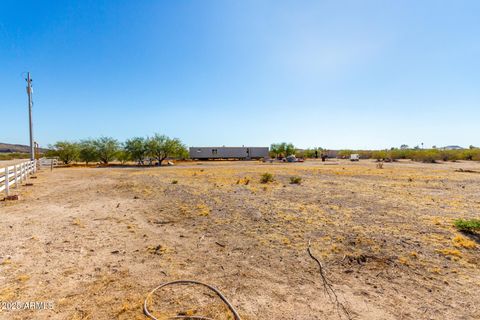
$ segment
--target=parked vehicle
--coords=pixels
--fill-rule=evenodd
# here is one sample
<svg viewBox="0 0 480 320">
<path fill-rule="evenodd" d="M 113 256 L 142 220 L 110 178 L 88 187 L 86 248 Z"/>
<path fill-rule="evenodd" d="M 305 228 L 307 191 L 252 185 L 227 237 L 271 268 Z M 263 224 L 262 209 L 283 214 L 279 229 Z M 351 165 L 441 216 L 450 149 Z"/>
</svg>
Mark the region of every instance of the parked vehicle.
<svg viewBox="0 0 480 320">
<path fill-rule="evenodd" d="M 283 159 L 284 162 L 291 162 L 289 163 L 296 162 L 304 162 L 304 159 L 302 158 L 298 158 L 294 155 L 290 155 Z"/>
<path fill-rule="evenodd" d="M 350 161 L 359 161 L 360 159 L 360 155 L 358 154 L 351 154 L 350 157 Z"/>
</svg>

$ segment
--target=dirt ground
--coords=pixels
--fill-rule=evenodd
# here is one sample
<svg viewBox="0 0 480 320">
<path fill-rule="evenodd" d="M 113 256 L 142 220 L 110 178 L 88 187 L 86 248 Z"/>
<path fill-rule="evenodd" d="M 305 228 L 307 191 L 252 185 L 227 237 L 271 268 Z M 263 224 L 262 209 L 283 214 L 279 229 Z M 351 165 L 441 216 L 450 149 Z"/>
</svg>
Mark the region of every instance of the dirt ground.
<svg viewBox="0 0 480 320">
<path fill-rule="evenodd" d="M 192 279 L 214 285 L 230 300 L 244 320 L 263 319 L 346 319 L 347 315 L 325 293 L 318 265 L 306 252 L 310 240 L 312 254 L 320 260 L 338 298 L 352 319 L 480 319 L 480 254 L 478 241 L 456 231 L 451 222 L 457 218 L 480 218 L 480 174 L 454 171 L 460 168 L 480 171 L 480 163 L 468 162 L 425 164 L 409 162 L 387 163 L 380 170 L 373 161 L 350 162 L 332 160 L 328 162 L 308 161 L 302 164 L 275 164 L 255 162 L 220 162 L 184 163 L 173 167 L 151 168 L 76 168 L 42 169 L 32 181 L 33 185 L 19 188 L 20 201 L 0 201 L 0 301 L 53 301 L 53 310 L 0 310 L 0 319 L 146 319 L 142 311 L 143 301 L 150 290 L 164 282 L 181 279 Z M 215 319 L 233 319 L 218 298 L 203 289 L 191 285 L 170 287 L 154 295 L 148 304 L 159 319 L 180 315 L 205 315 Z M 273 174 L 275 182 L 260 184 L 260 176 L 266 172 Z M 301 184 L 289 184 L 292 176 L 301 176 Z"/>
</svg>

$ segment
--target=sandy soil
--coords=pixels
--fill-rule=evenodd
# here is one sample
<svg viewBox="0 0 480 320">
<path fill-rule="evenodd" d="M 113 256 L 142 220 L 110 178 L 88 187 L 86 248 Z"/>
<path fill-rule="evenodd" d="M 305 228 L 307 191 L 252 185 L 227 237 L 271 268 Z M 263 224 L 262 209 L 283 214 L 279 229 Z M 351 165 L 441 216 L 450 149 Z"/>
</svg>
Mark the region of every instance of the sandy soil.
<svg viewBox="0 0 480 320">
<path fill-rule="evenodd" d="M 53 310 L 33 311 L 0 311 L 0 319 L 146 319 L 142 312 L 142 302 L 150 290 L 163 282 L 180 279 L 193 279 L 209 283 L 220 289 L 238 310 L 243 319 L 333 319 L 346 318 L 325 293 L 317 263 L 307 255 L 307 246 L 310 239 L 312 253 L 319 259 L 341 303 L 345 305 L 352 319 L 480 319 L 480 254 L 478 241 L 461 234 L 452 227 L 453 218 L 480 217 L 480 174 L 454 171 L 459 168 L 480 170 L 480 163 L 421 164 L 410 162 L 387 164 L 380 170 L 370 161 L 356 163 L 332 161 L 326 163 L 311 161 L 301 164 L 275 164 L 252 162 L 214 162 L 158 168 L 64 168 L 40 171 L 32 186 L 19 188 L 20 200 L 0 202 L 0 301 L 53 301 Z M 159 318 L 181 314 L 208 315 L 215 319 L 233 319 L 217 298 L 202 289 L 179 286 L 161 291 L 149 303 Z M 259 182 L 263 172 L 273 173 L 276 182 L 265 184 Z M 302 177 L 301 185 L 290 184 L 290 176 Z"/>
</svg>

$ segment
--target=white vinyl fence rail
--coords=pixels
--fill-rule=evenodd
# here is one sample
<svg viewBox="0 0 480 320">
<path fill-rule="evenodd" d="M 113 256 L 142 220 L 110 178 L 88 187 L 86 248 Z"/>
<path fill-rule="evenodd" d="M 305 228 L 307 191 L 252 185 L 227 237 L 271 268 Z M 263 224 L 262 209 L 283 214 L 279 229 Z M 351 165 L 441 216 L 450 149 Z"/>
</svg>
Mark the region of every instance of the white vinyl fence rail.
<svg viewBox="0 0 480 320">
<path fill-rule="evenodd" d="M 0 168 L 0 192 L 4 191 L 7 196 L 8 196 L 12 187 L 18 188 L 20 184 L 27 180 L 28 176 L 36 172 L 36 160 L 31 161 L 27 161 L 23 162 L 13 165 Z"/>
</svg>

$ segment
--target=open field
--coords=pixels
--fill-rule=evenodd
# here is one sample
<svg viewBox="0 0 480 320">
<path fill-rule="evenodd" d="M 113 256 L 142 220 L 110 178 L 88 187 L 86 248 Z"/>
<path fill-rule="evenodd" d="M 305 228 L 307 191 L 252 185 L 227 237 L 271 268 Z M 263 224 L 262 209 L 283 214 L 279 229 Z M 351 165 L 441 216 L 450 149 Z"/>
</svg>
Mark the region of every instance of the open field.
<svg viewBox="0 0 480 320">
<path fill-rule="evenodd" d="M 452 219 L 480 217 L 480 174 L 454 171 L 460 168 L 480 171 L 480 162 L 424 164 L 407 161 L 385 164 L 381 170 L 371 161 L 356 163 L 333 160 L 326 163 L 311 161 L 300 164 L 276 164 L 253 162 L 226 162 L 188 163 L 173 167 L 150 168 L 63 168 L 38 172 L 33 186 L 20 188 L 20 201 L 0 202 L 0 301 L 54 301 L 54 309 L 41 311 L 0 311 L 0 319 L 145 319 L 141 307 L 147 293 L 162 282 L 180 279 L 195 279 L 218 287 L 237 309 L 244 320 L 263 319 L 337 319 L 344 315 L 325 295 L 318 266 L 306 251 L 310 239 L 312 253 L 319 259 L 339 298 L 349 311 L 352 319 L 480 319 L 480 244 L 452 227 Z M 168 312 L 209 315 L 215 319 L 231 319 L 218 300 L 205 291 L 175 287 L 155 296 L 150 306 L 160 318 Z M 260 176 L 266 172 L 273 173 L 275 182 L 260 184 Z M 301 176 L 301 184 L 289 184 L 292 176 Z"/>
</svg>

